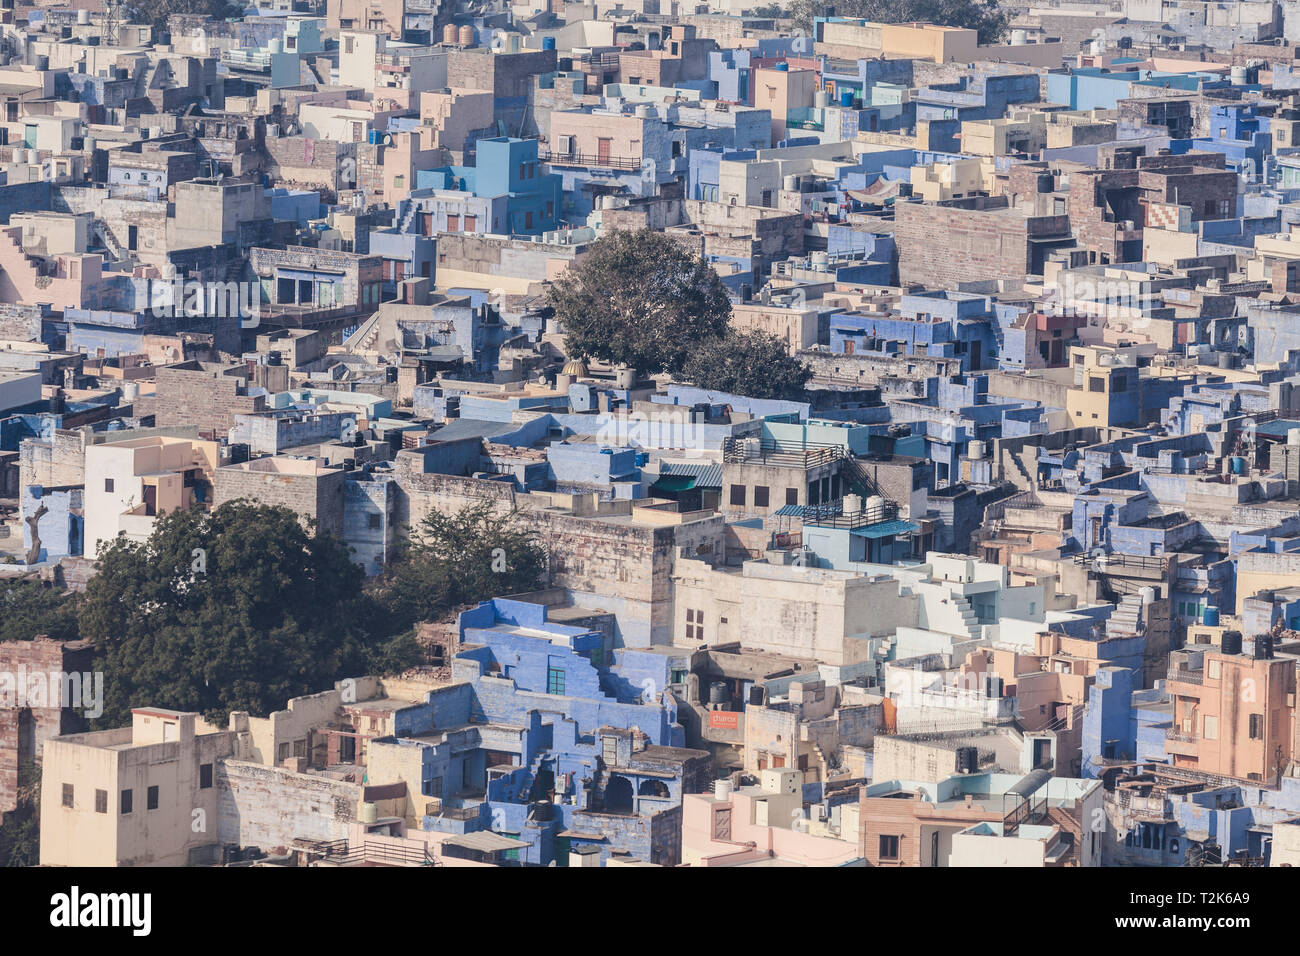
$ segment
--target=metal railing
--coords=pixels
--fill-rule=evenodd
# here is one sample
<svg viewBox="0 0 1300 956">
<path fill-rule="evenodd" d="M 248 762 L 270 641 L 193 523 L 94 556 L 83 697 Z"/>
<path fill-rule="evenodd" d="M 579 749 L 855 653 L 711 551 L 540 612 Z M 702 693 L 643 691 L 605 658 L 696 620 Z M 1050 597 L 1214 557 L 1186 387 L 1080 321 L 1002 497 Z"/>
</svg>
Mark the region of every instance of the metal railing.
<svg viewBox="0 0 1300 956">
<path fill-rule="evenodd" d="M 581 153 L 561 153 L 538 149 L 538 161 L 554 165 L 592 167 L 628 170 L 637 170 L 642 168 L 642 160 L 632 157 L 619 157 L 606 155 Z"/>
<path fill-rule="evenodd" d="M 1203 671 L 1197 671 L 1175 668 L 1170 668 L 1167 673 L 1167 680 L 1196 685 L 1202 685 L 1204 682 L 1204 675 Z"/>
</svg>

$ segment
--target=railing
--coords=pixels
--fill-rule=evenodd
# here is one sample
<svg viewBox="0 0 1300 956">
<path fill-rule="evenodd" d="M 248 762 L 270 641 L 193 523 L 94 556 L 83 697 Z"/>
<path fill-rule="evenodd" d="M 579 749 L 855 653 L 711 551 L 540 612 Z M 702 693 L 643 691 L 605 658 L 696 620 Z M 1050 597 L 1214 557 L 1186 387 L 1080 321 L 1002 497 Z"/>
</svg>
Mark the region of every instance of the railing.
<svg viewBox="0 0 1300 956">
<path fill-rule="evenodd" d="M 1200 738 L 1197 734 L 1170 729 L 1166 733 L 1166 740 L 1183 743 L 1193 744 L 1198 743 Z"/>
<path fill-rule="evenodd" d="M 1164 571 L 1166 566 L 1166 558 L 1162 556 L 1150 556 L 1130 555 L 1118 552 L 1097 556 L 1084 552 L 1073 556 L 1074 564 L 1082 566 L 1096 566 L 1097 570 L 1104 572 L 1114 568 L 1121 568 L 1125 570 Z"/>
<path fill-rule="evenodd" d="M 553 165 L 607 168 L 627 170 L 638 170 L 642 168 L 642 160 L 632 157 L 602 156 L 598 154 L 572 153 L 565 154 L 539 149 L 538 160 Z"/>
<path fill-rule="evenodd" d="M 366 841 L 359 845 L 351 844 L 344 840 L 313 845 L 310 852 L 331 863 L 339 865 L 353 865 L 370 862 L 381 862 L 417 865 L 442 865 L 428 852 L 427 844 L 419 843 L 395 844 L 384 842 Z"/>
<path fill-rule="evenodd" d="M 1204 675 L 1203 671 L 1197 671 L 1175 668 L 1170 668 L 1167 673 L 1167 680 L 1197 685 L 1202 685 L 1204 681 Z"/>
</svg>

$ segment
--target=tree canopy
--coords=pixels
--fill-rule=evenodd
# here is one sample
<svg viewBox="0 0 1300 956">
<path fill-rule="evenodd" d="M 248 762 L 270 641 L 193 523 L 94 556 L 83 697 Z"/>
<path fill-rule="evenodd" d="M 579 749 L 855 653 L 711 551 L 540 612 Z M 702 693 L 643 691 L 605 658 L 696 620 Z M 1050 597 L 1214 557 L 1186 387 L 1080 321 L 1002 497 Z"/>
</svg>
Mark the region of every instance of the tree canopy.
<svg viewBox="0 0 1300 956">
<path fill-rule="evenodd" d="M 814 17 L 826 15 L 833 6 L 836 16 L 863 19 L 880 23 L 905 23 L 922 22 L 976 30 L 981 44 L 993 43 L 1003 38 L 1009 26 L 1009 19 L 996 0 L 832 0 L 791 0 L 788 14 L 794 19 L 796 26 L 804 30 L 811 30 Z"/>
<path fill-rule="evenodd" d="M 712 267 L 670 236 L 647 229 L 608 232 L 590 246 L 585 257 L 553 283 L 548 292 L 549 303 L 564 328 L 568 353 L 627 365 L 643 374 L 680 371 L 696 342 L 724 334 L 731 310 L 725 287 Z"/>
<path fill-rule="evenodd" d="M 778 338 L 758 330 L 733 331 L 723 336 L 700 343 L 692 352 L 682 371 L 682 377 L 701 388 L 763 399 L 804 400 L 806 383 L 812 374 L 808 366 L 789 354 L 786 344 Z"/>
<path fill-rule="evenodd" d="M 30 640 L 39 634 L 58 640 L 72 640 L 78 637 L 77 618 L 78 603 L 74 595 L 36 580 L 6 582 L 0 596 L 0 642 Z"/>
<path fill-rule="evenodd" d="M 496 511 L 489 502 L 482 502 L 450 515 L 431 511 L 414 529 L 376 584 L 374 597 L 394 627 L 405 630 L 420 621 L 435 619 L 462 605 L 477 603 L 499 595 L 524 592 L 542 587 L 548 559 L 534 532 L 520 521 L 518 515 Z"/>
<path fill-rule="evenodd" d="M 140 544 L 120 536 L 100 557 L 98 573 L 89 583 L 79 614 L 81 636 L 94 641 L 105 676 L 105 703 L 101 726 L 117 726 L 126 721 L 130 707 L 150 704 L 200 712 L 223 724 L 231 710 L 247 710 L 260 717 L 283 707 L 289 698 L 326 689 L 342 676 L 368 672 L 375 652 L 388 655 L 387 634 L 369 635 L 365 627 L 372 618 L 362 588 L 362 574 L 343 543 L 330 535 L 310 534 L 290 509 L 238 502 L 227 502 L 210 512 L 178 510 L 159 517 L 149 538 Z"/>
</svg>

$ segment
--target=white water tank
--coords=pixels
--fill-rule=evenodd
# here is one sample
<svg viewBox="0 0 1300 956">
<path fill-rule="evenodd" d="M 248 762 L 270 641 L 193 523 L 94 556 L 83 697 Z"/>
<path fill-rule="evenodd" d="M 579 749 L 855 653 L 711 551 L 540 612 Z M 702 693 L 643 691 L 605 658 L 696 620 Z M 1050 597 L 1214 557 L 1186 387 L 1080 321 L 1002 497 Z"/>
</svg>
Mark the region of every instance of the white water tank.
<svg viewBox="0 0 1300 956">
<path fill-rule="evenodd" d="M 735 786 L 730 778 L 723 778 L 715 781 L 714 786 L 714 794 L 716 798 L 723 799 L 729 798 L 732 794 Z"/>
<path fill-rule="evenodd" d="M 971 440 L 968 444 L 968 458 L 975 460 L 983 459 L 985 455 L 985 443 L 980 440 Z"/>
<path fill-rule="evenodd" d="M 373 824 L 378 820 L 377 805 L 372 802 L 361 802 L 358 814 L 358 822 L 365 824 Z"/>
<path fill-rule="evenodd" d="M 1300 446 L 1300 428 L 1293 428 L 1288 430 L 1287 435 L 1287 444 L 1291 446 Z"/>
<path fill-rule="evenodd" d="M 647 104 L 641 104 L 636 106 L 635 111 L 635 116 L 642 118 L 650 118 L 653 114 L 653 108 Z"/>
<path fill-rule="evenodd" d="M 140 389 L 139 384 L 134 382 L 126 382 L 123 386 L 123 399 L 128 402 L 133 402 L 138 398 Z"/>
<path fill-rule="evenodd" d="M 863 499 L 858 494 L 848 494 L 843 497 L 843 513 L 846 515 L 859 514 L 863 509 Z"/>
<path fill-rule="evenodd" d="M 1015 46 L 1026 45 L 1028 41 L 1028 35 L 1026 30 L 1022 29 L 1011 30 L 1011 45 Z"/>
<path fill-rule="evenodd" d="M 878 495 L 872 495 L 866 501 L 866 506 L 865 510 L 869 513 L 874 513 L 883 510 L 886 503 L 886 499 Z"/>
<path fill-rule="evenodd" d="M 87 9 L 81 9 L 77 11 L 76 18 L 77 25 L 88 25 L 90 22 L 90 11 Z"/>
<path fill-rule="evenodd" d="M 818 90 L 815 95 L 815 107 L 819 109 L 824 109 L 828 107 L 829 103 L 829 94 L 824 90 Z"/>
<path fill-rule="evenodd" d="M 1245 85 L 1247 81 L 1247 69 L 1243 66 L 1233 66 L 1230 71 L 1230 78 L 1232 85 Z"/>
<path fill-rule="evenodd" d="M 787 191 L 798 191 L 799 187 L 799 177 L 796 175 L 788 175 L 783 178 L 783 189 Z"/>
<path fill-rule="evenodd" d="M 270 54 L 278 54 L 283 52 L 283 44 L 282 39 L 277 37 L 270 39 L 268 46 Z"/>
</svg>

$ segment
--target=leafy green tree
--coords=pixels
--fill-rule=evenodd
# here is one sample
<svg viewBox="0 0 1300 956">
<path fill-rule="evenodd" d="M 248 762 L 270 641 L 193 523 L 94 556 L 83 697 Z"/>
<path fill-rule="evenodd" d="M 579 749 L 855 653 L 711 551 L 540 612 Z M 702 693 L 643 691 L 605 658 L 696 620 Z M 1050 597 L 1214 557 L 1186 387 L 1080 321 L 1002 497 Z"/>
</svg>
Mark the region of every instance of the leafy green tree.
<svg viewBox="0 0 1300 956">
<path fill-rule="evenodd" d="M 292 510 L 234 501 L 209 511 L 177 510 L 159 518 L 149 538 L 140 544 L 120 537 L 100 556 L 98 573 L 90 581 L 78 617 L 82 637 L 94 641 L 105 676 L 105 708 L 99 726 L 120 726 L 134 706 L 154 705 L 201 712 L 209 719 L 223 724 L 231 710 L 247 710 L 260 717 L 283 707 L 289 698 L 328 689 L 339 677 L 367 673 L 376 656 L 392 654 L 391 630 L 375 637 L 364 628 L 373 613 L 362 592 L 363 572 L 337 537 L 307 533 Z"/>
<path fill-rule="evenodd" d="M 431 511 L 414 529 L 376 585 L 375 597 L 394 627 L 405 631 L 420 621 L 436 619 L 462 605 L 478 603 L 496 596 L 535 590 L 543 585 L 548 559 L 533 530 L 523 524 L 516 513 L 497 512 L 489 501 L 471 505 L 451 515 Z"/>
<path fill-rule="evenodd" d="M 58 640 L 74 640 L 78 638 L 77 617 L 77 598 L 67 592 L 39 581 L 29 579 L 3 583 L 0 598 L 0 642 L 27 640 L 42 634 Z"/>
<path fill-rule="evenodd" d="M 630 366 L 640 373 L 676 372 L 682 368 L 695 342 L 724 333 L 731 309 L 725 288 L 713 268 L 671 236 L 647 229 L 609 232 L 593 243 L 580 263 L 569 268 L 548 290 L 549 303 L 566 333 L 566 352 Z"/>
<path fill-rule="evenodd" d="M 805 400 L 806 385 L 812 373 L 808 366 L 790 355 L 785 342 L 759 330 L 732 331 L 724 335 L 701 343 L 693 351 L 682 372 L 682 377 L 701 388 L 763 399 Z"/>
<path fill-rule="evenodd" d="M 825 15 L 832 6 L 837 16 L 862 19 L 882 23 L 900 23 L 927 22 L 942 26 L 958 27 L 977 30 L 980 44 L 989 44 L 1001 40 L 1007 32 L 1010 19 L 995 0 L 792 0 L 789 9 L 797 28 L 810 32 L 814 17 Z"/>
<path fill-rule="evenodd" d="M 130 22 L 149 24 L 156 30 L 163 30 L 167 28 L 167 19 L 173 15 L 198 14 L 219 19 L 240 16 L 243 11 L 243 5 L 225 0 L 130 0 L 125 6 L 125 12 L 130 15 Z"/>
</svg>

